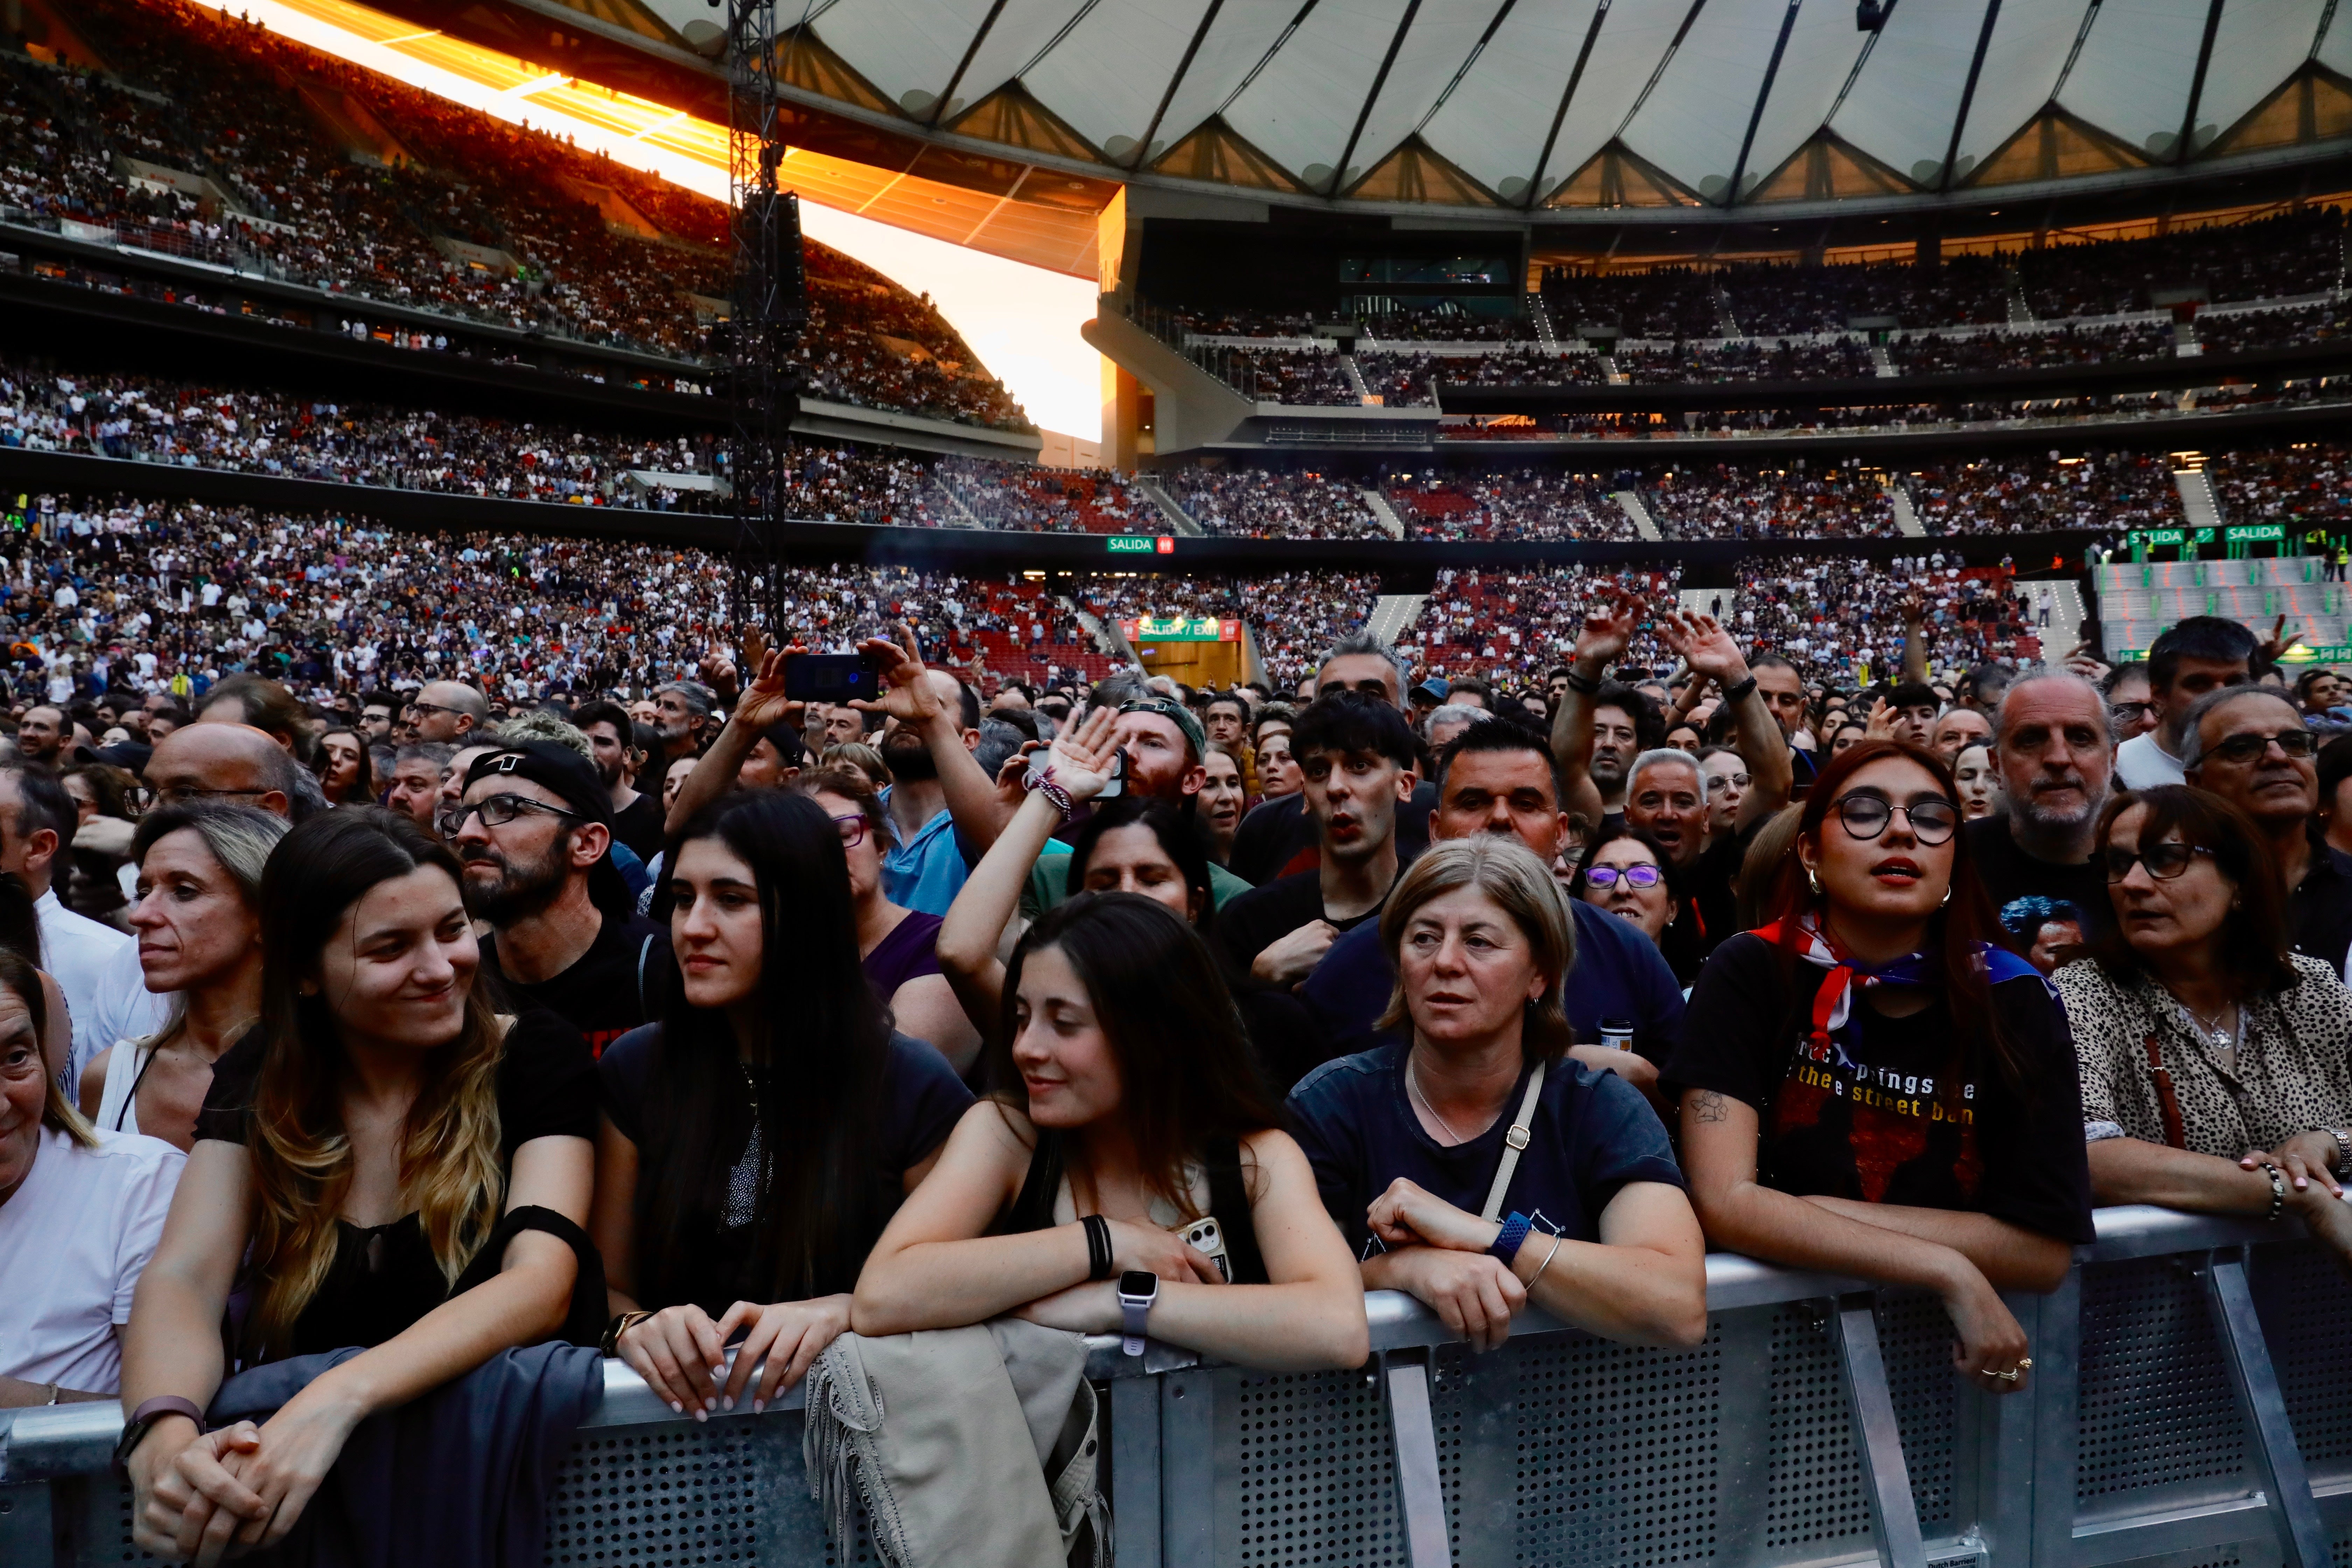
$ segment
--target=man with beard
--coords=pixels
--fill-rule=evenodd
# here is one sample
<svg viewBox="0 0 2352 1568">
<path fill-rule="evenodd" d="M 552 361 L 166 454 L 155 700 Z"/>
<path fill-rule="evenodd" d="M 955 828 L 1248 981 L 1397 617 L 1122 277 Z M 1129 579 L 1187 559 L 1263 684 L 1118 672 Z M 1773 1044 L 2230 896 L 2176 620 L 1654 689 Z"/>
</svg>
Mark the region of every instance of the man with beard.
<svg viewBox="0 0 2352 1568">
<path fill-rule="evenodd" d="M 2240 808 L 2261 832 L 2289 895 L 2294 947 L 2344 974 L 2352 943 L 2352 858 L 2331 847 L 2322 835 L 2316 815 L 2320 800 L 2316 736 L 2289 695 L 2276 689 L 2237 687 L 2209 693 L 2189 707 L 2183 724 L 2184 768 L 2188 784 L 2212 792 Z"/>
<path fill-rule="evenodd" d="M 595 767 L 607 790 L 613 837 L 629 848 L 642 863 L 649 864 L 663 847 L 663 813 L 658 797 L 639 793 L 633 786 L 634 725 L 625 710 L 607 700 L 584 703 L 574 715 L 574 721 L 593 748 Z"/>
<path fill-rule="evenodd" d="M 2084 919 L 2085 938 L 2095 940 L 2111 927 L 2113 916 L 2103 868 L 2094 862 L 2098 819 L 2110 795 L 2116 754 L 2105 697 L 2095 684 L 2070 672 L 2044 670 L 2024 676 L 2008 688 L 1998 711 L 1993 751 L 2001 775 L 2006 813 L 1965 824 L 1977 874 L 1997 912 L 2030 897 L 2073 905 Z M 2007 943 L 2023 956 L 2032 949 L 2032 927 L 2025 927 Z"/>
<path fill-rule="evenodd" d="M 1638 753 L 1663 745 L 1664 725 L 1653 704 L 1632 687 L 1602 679 L 1609 664 L 1623 655 L 1636 628 L 1648 615 L 1648 605 L 1615 585 L 1605 585 L 1580 631 L 1553 722 L 1552 740 L 1566 790 L 1563 805 L 1591 821 L 1607 825 L 1622 816 L 1629 769 Z"/>
<path fill-rule="evenodd" d="M 608 790 L 593 767 L 575 752 L 553 742 L 530 741 L 485 752 L 467 769 L 461 803 L 443 812 L 440 831 L 462 861 L 467 910 L 493 929 L 481 943 L 481 968 L 520 1001 L 555 1012 L 578 1029 L 595 1054 L 617 1036 L 656 1018 L 675 971 L 667 937 L 658 925 L 634 915 L 626 888 L 607 855 L 612 842 Z"/>
<path fill-rule="evenodd" d="M 656 776 L 664 776 L 671 763 L 700 754 L 715 708 L 715 698 L 709 689 L 694 682 L 677 682 L 657 687 L 653 695 L 656 716 L 654 721 L 663 750 L 654 758 Z"/>
</svg>

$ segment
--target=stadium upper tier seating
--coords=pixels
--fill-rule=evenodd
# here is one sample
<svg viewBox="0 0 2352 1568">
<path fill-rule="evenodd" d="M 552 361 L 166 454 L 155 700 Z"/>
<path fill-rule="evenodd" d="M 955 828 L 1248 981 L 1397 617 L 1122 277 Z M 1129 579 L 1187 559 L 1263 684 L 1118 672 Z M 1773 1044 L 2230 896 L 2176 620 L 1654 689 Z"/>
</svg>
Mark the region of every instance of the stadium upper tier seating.
<svg viewBox="0 0 2352 1568">
<path fill-rule="evenodd" d="M 730 289 L 727 208 L 625 166 L 362 70 L 183 0 L 82 0 L 69 14 L 82 42 L 107 65 L 104 73 L 60 68 L 0 46 L 0 218 L 103 226 L 152 248 L 249 266 L 338 292 L 687 360 L 703 355 L 710 319 Z M 928 301 L 813 241 L 805 245 L 811 320 L 801 351 L 811 395 L 1010 429 L 1027 426 L 1020 409 Z"/>
</svg>

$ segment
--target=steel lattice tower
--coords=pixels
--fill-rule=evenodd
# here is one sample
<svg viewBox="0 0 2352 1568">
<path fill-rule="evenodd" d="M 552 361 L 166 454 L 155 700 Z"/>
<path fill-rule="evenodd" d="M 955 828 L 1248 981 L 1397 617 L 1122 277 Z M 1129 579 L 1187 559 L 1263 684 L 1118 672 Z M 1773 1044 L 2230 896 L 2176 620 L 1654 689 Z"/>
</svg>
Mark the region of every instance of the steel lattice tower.
<svg viewBox="0 0 2352 1568">
<path fill-rule="evenodd" d="M 737 640 L 751 624 L 774 628 L 780 616 L 779 522 L 782 512 L 784 452 L 801 384 L 793 354 L 807 316 L 797 195 L 778 189 L 778 168 L 784 153 L 776 77 L 781 66 L 776 0 L 730 0 L 728 42 L 730 122 L 730 178 L 735 268 L 730 331 L 733 453 L 731 480 L 736 521 L 730 612 Z"/>
</svg>

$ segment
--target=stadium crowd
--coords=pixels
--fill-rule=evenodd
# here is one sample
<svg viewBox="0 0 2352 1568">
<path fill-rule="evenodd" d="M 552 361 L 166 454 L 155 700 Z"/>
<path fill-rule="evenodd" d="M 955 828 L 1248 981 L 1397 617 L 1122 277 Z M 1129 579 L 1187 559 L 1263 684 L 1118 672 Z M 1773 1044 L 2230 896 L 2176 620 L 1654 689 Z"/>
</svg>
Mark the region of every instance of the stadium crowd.
<svg viewBox="0 0 2352 1568">
<path fill-rule="evenodd" d="M 1306 575 L 1245 584 L 1108 575 L 1076 586 L 1094 613 L 1234 611 L 1294 629 L 1266 682 L 1211 690 L 1113 668 L 1008 670 L 996 657 L 1076 637 L 1075 615 L 1029 583 L 796 567 L 768 637 L 724 623 L 715 563 L 650 548 L 481 539 L 449 557 L 383 534 L 188 510 L 28 517 L 1 573 L 23 678 L 0 723 L 0 1258 L 23 1308 L 0 1325 L 0 1405 L 120 1401 L 135 1543 L 173 1560 L 342 1517 L 350 1494 L 317 1485 L 375 1422 L 415 1407 L 477 1443 L 527 1443 L 516 1410 L 565 1432 L 619 1357 L 680 1415 L 761 1408 L 805 1378 L 815 1453 L 845 1452 L 844 1391 L 961 1423 L 1015 1393 L 985 1322 L 1143 1336 L 1250 1367 L 1355 1367 L 1370 1353 L 1363 1290 L 1406 1290 L 1481 1350 L 1529 1302 L 1610 1339 L 1687 1346 L 1705 1335 L 1707 1249 L 1932 1291 L 1950 1316 L 1958 1374 L 1991 1394 L 2025 1383 L 2028 1341 L 2001 1293 L 2053 1289 L 2102 1203 L 2296 1219 L 2351 1269 L 2352 879 L 2333 812 L 2352 753 L 2328 680 L 2282 681 L 2278 642 L 2206 616 L 2170 628 L 2142 667 L 2041 663 L 2009 577 L 1927 556 L 1872 573 L 1838 558 L 1779 561 L 1701 610 L 1667 573 L 1444 573 L 1404 652 L 1352 624 L 1375 584 Z M 1051 1457 L 896 1481 L 924 1500 L 885 1525 L 954 1542 L 1094 1483 Z M 793 658 L 856 644 L 871 698 L 795 699 Z M 366 658 L 280 663 L 321 605 Z M 436 1451 L 444 1507 L 513 1484 Z M 1018 1348 L 1077 1372 L 1078 1340 L 1042 1333 Z M 140 644 L 240 659 L 191 674 Z"/>
</svg>

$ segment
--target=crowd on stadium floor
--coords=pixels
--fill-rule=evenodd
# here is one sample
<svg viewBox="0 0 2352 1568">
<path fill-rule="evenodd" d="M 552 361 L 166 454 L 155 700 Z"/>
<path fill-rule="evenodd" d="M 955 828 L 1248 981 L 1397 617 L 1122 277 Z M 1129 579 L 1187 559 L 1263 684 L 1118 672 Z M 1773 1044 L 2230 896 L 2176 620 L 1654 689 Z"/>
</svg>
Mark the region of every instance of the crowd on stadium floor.
<svg viewBox="0 0 2352 1568">
<path fill-rule="evenodd" d="M 1928 559 L 1874 574 L 1824 557 L 1749 576 L 1721 619 L 1651 574 L 1446 574 L 1409 654 L 1333 620 L 1293 681 L 1203 689 L 1130 672 L 1014 680 L 951 656 L 975 613 L 1023 630 L 1013 586 L 833 568 L 792 584 L 792 638 L 861 644 L 873 699 L 795 699 L 791 649 L 704 647 L 689 679 L 593 679 L 310 694 L 263 675 L 10 703 L 0 776 L 0 1258 L 36 1310 L 0 1326 L 0 1405 L 120 1399 L 137 1544 L 181 1559 L 207 1539 L 263 1543 L 339 1494 L 310 1491 L 367 1419 L 421 1398 L 498 1426 L 519 1388 L 562 1408 L 619 1356 L 680 1415 L 763 1407 L 796 1381 L 865 1388 L 884 1408 L 989 1396 L 967 1356 L 898 1358 L 893 1337 L 1013 1315 L 1045 1328 L 1150 1336 L 1244 1366 L 1353 1367 L 1369 1352 L 1363 1290 L 1408 1291 L 1478 1350 L 1502 1343 L 1524 1305 L 1637 1344 L 1699 1340 L 1708 1248 L 1933 1292 L 1952 1321 L 1958 1373 L 1990 1394 L 2023 1385 L 2030 1345 L 2002 1293 L 2053 1289 L 2106 1203 L 2296 1219 L 2351 1269 L 2352 851 L 2336 805 L 2352 774 L 2352 715 L 2328 670 L 2284 682 L 2278 642 L 2201 616 L 2170 628 L 2141 666 L 2032 662 L 2008 581 Z M 122 572 L 204 575 L 203 540 L 236 549 L 265 593 L 275 538 L 184 518 Z M 1097 609 L 1245 607 L 1228 584 L 1108 578 L 1087 590 Z M 484 571 L 558 594 L 590 546 L 544 562 L 492 542 Z M 281 1362 L 350 1345 L 290 1397 L 244 1403 Z M 128 557 L 124 536 L 45 527 L 37 544 Z M 567 1342 L 582 1352 L 515 1363 L 502 1350 Z"/>
</svg>

